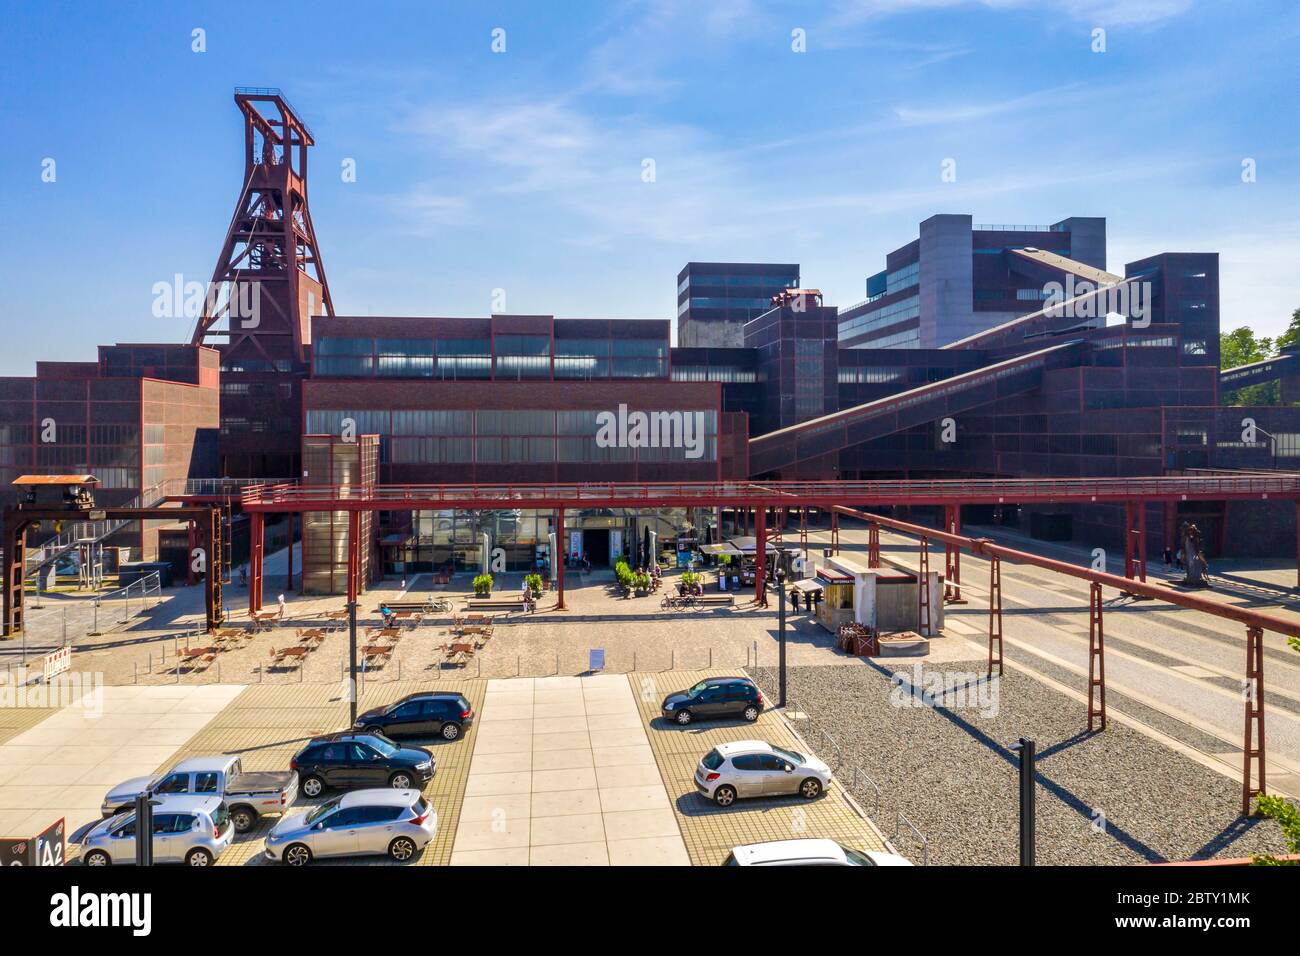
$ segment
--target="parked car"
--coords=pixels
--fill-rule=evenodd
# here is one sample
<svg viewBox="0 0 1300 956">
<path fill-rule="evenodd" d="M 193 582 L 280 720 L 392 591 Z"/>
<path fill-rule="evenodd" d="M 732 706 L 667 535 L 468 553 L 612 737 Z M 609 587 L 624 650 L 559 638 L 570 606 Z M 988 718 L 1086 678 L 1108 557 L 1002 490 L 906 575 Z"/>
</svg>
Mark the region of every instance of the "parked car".
<svg viewBox="0 0 1300 956">
<path fill-rule="evenodd" d="M 729 806 L 738 798 L 746 798 L 798 794 L 807 799 L 814 799 L 822 794 L 830 784 L 832 775 L 829 767 L 820 760 L 758 740 L 748 740 L 719 744 L 701 759 L 694 778 L 698 793 L 722 806 Z"/>
<path fill-rule="evenodd" d="M 727 866 L 913 866 L 905 857 L 896 854 L 876 851 L 860 851 L 827 839 L 802 839 L 753 844 L 734 848 L 723 863 Z"/>
<path fill-rule="evenodd" d="M 153 809 L 153 850 L 155 863 L 177 862 L 195 866 L 210 866 L 223 854 L 233 841 L 234 829 L 225 802 L 218 795 L 173 795 L 160 797 Z M 81 860 L 87 866 L 105 866 L 113 864 L 134 864 L 136 859 L 136 815 L 133 809 L 101 821 L 84 836 L 81 845 Z"/>
<path fill-rule="evenodd" d="M 262 814 L 283 814 L 296 798 L 298 787 L 297 775 L 287 771 L 243 772 L 240 757 L 206 756 L 183 760 L 162 776 L 132 778 L 117 785 L 107 794 L 101 807 L 102 815 L 106 817 L 134 808 L 135 798 L 149 786 L 160 796 L 191 794 L 223 797 L 237 833 L 245 833 L 252 829 Z"/>
<path fill-rule="evenodd" d="M 357 731 L 378 733 L 391 738 L 408 736 L 429 737 L 437 736 L 449 741 L 458 739 L 466 728 L 472 723 L 474 715 L 469 701 L 463 694 L 452 692 L 423 692 L 409 695 L 387 706 L 373 709 L 358 716 L 355 727 Z"/>
<path fill-rule="evenodd" d="M 435 837 L 437 814 L 419 791 L 410 789 L 366 789 L 335 797 L 308 811 L 297 812 L 279 820 L 266 839 L 264 854 L 267 860 L 282 862 L 292 866 L 302 866 L 317 858 L 371 854 L 386 854 L 400 863 L 409 860 Z"/>
<path fill-rule="evenodd" d="M 684 726 L 698 719 L 715 719 L 741 717 L 750 722 L 756 721 L 764 708 L 765 701 L 761 692 L 753 681 L 745 677 L 706 678 L 689 689 L 668 695 L 661 704 L 661 711 L 665 719 Z"/>
<path fill-rule="evenodd" d="M 432 753 L 424 748 L 402 747 L 380 734 L 346 732 L 315 738 L 293 758 L 289 769 L 296 773 L 302 793 L 311 799 L 318 796 L 326 789 L 352 789 L 388 786 L 400 790 L 421 787 L 434 776 L 435 762 Z"/>
</svg>

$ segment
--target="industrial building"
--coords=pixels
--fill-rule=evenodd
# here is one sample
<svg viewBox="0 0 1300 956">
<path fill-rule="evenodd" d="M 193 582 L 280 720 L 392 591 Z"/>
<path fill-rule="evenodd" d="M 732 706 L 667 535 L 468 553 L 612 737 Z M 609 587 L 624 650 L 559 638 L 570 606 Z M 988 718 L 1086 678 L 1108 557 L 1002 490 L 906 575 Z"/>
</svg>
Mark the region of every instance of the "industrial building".
<svg viewBox="0 0 1300 956">
<path fill-rule="evenodd" d="M 1105 220 L 1074 217 L 1043 227 L 973 226 L 970 215 L 935 215 L 866 282 L 867 301 L 842 311 L 802 284 L 798 264 L 688 263 L 678 277 L 678 347 L 671 347 L 671 320 L 616 320 L 504 314 L 475 317 L 369 317 L 338 314 L 331 298 L 307 201 L 308 127 L 277 90 L 239 90 L 234 98 L 246 121 L 243 186 L 212 279 L 226 294 L 204 311 L 189 345 L 104 346 L 97 363 L 39 363 L 35 378 L 0 380 L 0 475 L 86 471 L 100 477 L 102 494 L 129 499 L 163 479 L 239 478 L 319 484 L 520 484 L 536 482 L 683 482 L 743 479 L 1005 478 L 1154 476 L 1200 469 L 1292 467 L 1300 453 L 1300 422 L 1291 408 L 1220 408 L 1218 258 L 1214 253 L 1164 253 L 1107 272 Z M 486 535 L 512 568 L 531 568 L 553 532 L 554 515 L 504 504 L 500 512 L 381 510 L 362 529 L 367 544 L 360 576 L 475 564 Z M 1289 553 L 1295 547 L 1295 516 L 1289 504 L 1204 502 L 1148 505 L 1146 547 L 1159 550 L 1187 516 L 1203 525 L 1211 553 Z M 1016 524 L 1031 534 L 1119 547 L 1133 519 L 1121 505 L 1014 506 L 973 508 L 964 520 Z M 595 508 L 565 514 L 566 539 L 598 564 L 630 550 L 646 528 L 662 533 L 717 516 Z M 340 544 L 349 516 L 323 512 L 303 517 L 303 588 L 340 592 L 349 573 Z M 1294 361 L 1280 360 L 1267 369 L 1246 369 L 1234 387 L 1264 375 L 1284 376 L 1284 395 L 1297 394 Z M 38 441 L 42 421 L 59 421 L 61 441 L 50 448 Z M 261 311 L 256 323 L 239 314 L 250 282 Z M 1252 417 L 1260 431 L 1242 438 L 1242 417 Z M 131 545 L 150 552 L 148 536 L 136 531 Z"/>
</svg>

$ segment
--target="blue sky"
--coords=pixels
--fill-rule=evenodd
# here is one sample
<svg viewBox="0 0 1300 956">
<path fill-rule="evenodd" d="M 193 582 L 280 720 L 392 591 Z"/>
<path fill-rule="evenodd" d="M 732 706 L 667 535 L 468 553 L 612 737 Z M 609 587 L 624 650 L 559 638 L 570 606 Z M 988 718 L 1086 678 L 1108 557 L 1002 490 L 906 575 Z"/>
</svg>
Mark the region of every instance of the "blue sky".
<svg viewBox="0 0 1300 956">
<path fill-rule="evenodd" d="M 1110 268 L 1159 251 L 1220 251 L 1224 328 L 1244 324 L 1275 334 L 1300 304 L 1300 137 L 1295 106 L 1300 6 L 1291 0 L 885 0 L 769 4 L 751 0 L 497 4 L 426 0 L 416 3 L 3 4 L 0 32 L 0 215 L 5 223 L 0 260 L 0 374 L 31 374 L 35 359 L 89 359 L 100 341 L 185 341 L 190 322 L 151 316 L 154 282 L 209 277 L 242 180 L 240 119 L 231 97 L 235 85 L 280 86 L 318 138 L 310 163 L 310 202 L 337 311 L 343 314 L 486 315 L 498 287 L 509 311 L 575 316 L 672 318 L 677 271 L 688 260 L 795 261 L 833 305 L 857 302 L 887 251 L 915 237 L 917 222 L 937 212 L 971 213 L 978 223 L 1048 223 L 1073 214 L 1108 217 Z M 1257 161 L 1257 182 L 1241 182 L 1242 159 Z M 56 159 L 57 181 L 40 181 L 44 158 Z M 957 182 L 940 181 L 943 160 L 956 160 Z M 205 29 L 207 52 L 191 52 L 193 29 Z M 492 53 L 492 29 L 505 29 L 506 52 Z M 1090 50 L 1095 27 L 1106 29 L 1106 52 Z M 357 182 L 342 182 L 341 163 L 356 160 Z M 807 52 L 792 51 L 792 30 L 805 31 Z M 654 160 L 655 181 L 642 181 L 643 160 Z"/>
</svg>

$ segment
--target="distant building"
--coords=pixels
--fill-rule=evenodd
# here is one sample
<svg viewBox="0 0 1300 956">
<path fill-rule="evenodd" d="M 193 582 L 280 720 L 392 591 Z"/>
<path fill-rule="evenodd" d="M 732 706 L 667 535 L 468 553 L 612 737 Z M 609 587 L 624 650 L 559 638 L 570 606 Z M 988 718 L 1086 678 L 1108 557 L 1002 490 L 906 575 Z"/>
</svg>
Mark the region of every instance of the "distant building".
<svg viewBox="0 0 1300 956">
<path fill-rule="evenodd" d="M 798 264 L 728 263 L 690 262 L 678 273 L 678 345 L 684 347 L 740 347 L 744 345 L 744 324 L 772 309 L 771 298 L 786 289 L 799 287 L 801 270 Z"/>
<path fill-rule="evenodd" d="M 866 300 L 839 312 L 839 343 L 845 348 L 938 348 L 1038 310 L 1049 297 L 1048 284 L 1086 281 L 1103 284 L 1118 282 L 1120 277 L 1106 273 L 1106 219 L 1074 217 L 1049 225 L 973 225 L 970 215 L 934 215 L 920 224 L 918 238 L 886 256 L 886 268 L 866 279 Z"/>
</svg>

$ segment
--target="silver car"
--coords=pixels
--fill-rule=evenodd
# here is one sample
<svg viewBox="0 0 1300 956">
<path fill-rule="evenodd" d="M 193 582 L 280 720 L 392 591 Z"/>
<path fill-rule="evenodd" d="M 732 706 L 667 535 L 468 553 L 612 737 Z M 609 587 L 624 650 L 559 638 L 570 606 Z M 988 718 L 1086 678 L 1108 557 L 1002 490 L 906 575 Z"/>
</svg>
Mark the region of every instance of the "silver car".
<svg viewBox="0 0 1300 956">
<path fill-rule="evenodd" d="M 372 854 L 386 854 L 398 862 L 408 861 L 435 837 L 437 822 L 436 813 L 418 790 L 385 788 L 352 791 L 334 798 L 308 811 L 290 814 L 279 821 L 265 840 L 265 859 L 295 866 L 305 865 L 315 858 Z"/>
<path fill-rule="evenodd" d="M 701 759 L 694 776 L 697 792 L 721 806 L 730 806 L 736 799 L 797 794 L 811 800 L 821 795 L 830 784 L 832 775 L 829 766 L 814 757 L 756 740 L 721 743 Z"/>
<path fill-rule="evenodd" d="M 231 844 L 235 832 L 223 799 L 216 796 L 179 795 L 159 797 L 153 809 L 153 853 L 155 863 L 175 862 L 196 866 L 211 866 Z M 136 860 L 136 815 L 133 809 L 99 822 L 83 839 L 81 845 L 81 861 L 87 866 L 105 866 L 113 864 L 134 864 Z"/>
</svg>

